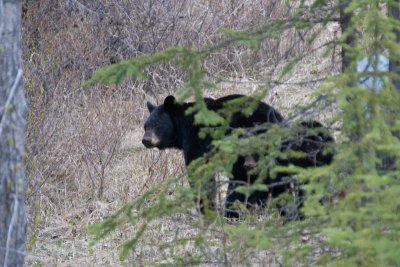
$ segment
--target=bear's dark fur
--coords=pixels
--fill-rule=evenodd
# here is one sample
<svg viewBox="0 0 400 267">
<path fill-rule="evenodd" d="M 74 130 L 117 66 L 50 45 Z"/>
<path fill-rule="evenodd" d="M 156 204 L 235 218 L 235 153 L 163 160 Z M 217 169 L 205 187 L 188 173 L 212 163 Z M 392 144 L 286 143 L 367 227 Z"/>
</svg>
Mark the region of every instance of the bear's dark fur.
<svg viewBox="0 0 400 267">
<path fill-rule="evenodd" d="M 203 156 L 210 151 L 211 138 L 207 137 L 203 139 L 199 138 L 200 126 L 194 124 L 194 118 L 192 114 L 186 115 L 185 113 L 188 108 L 192 107 L 194 103 L 190 103 L 176 104 L 174 96 L 168 96 L 160 106 L 156 106 L 148 102 L 147 105 L 150 115 L 144 124 L 145 132 L 142 142 L 147 148 L 151 148 L 155 147 L 161 149 L 174 148 L 182 150 L 183 152 L 186 165 L 190 164 L 193 160 Z M 256 110 L 248 117 L 239 112 L 234 114 L 231 119 L 230 127 L 235 128 L 249 128 L 259 124 L 268 122 L 273 123 L 280 123 L 283 119 L 282 115 L 273 108 L 265 103 L 259 102 Z M 243 97 L 250 98 L 242 95 L 230 95 L 217 99 L 205 99 L 208 109 L 215 111 L 221 109 L 226 102 Z M 233 180 L 243 181 L 247 181 L 247 175 L 244 166 L 244 157 L 239 157 L 232 170 Z M 232 197 L 228 197 L 230 203 L 236 200 L 241 201 L 241 195 L 238 194 L 239 199 L 235 199 L 236 194 Z M 233 191 L 237 185 L 233 184 L 229 184 L 229 191 Z"/>
<path fill-rule="evenodd" d="M 155 106 L 148 102 L 147 104 L 150 114 L 144 125 L 145 133 L 142 142 L 147 148 L 151 148 L 155 147 L 160 149 L 175 148 L 183 151 L 186 166 L 194 160 L 205 155 L 211 148 L 211 138 L 207 137 L 202 140 L 199 136 L 200 126 L 194 124 L 194 118 L 193 114 L 188 115 L 185 113 L 187 109 L 193 107 L 194 103 L 190 103 L 176 104 L 174 96 L 168 96 L 160 106 Z M 257 158 L 250 156 L 239 156 L 232 170 L 232 180 L 229 184 L 226 202 L 226 217 L 238 217 L 237 211 L 231 209 L 232 205 L 235 201 L 246 202 L 249 206 L 255 204 L 264 204 L 269 193 L 274 197 L 288 190 L 288 185 L 286 184 L 270 188 L 268 193 L 264 192 L 255 192 L 247 200 L 242 193 L 235 192 L 235 188 L 239 185 L 247 182 L 254 183 L 257 178 L 256 174 L 249 176 L 247 173 L 246 161 L 252 158 L 257 165 Z M 306 157 L 301 159 L 278 159 L 279 164 L 284 165 L 292 164 L 304 167 L 317 166 L 331 162 L 331 155 L 322 154 L 322 148 L 331 138 L 324 135 L 315 134 L 311 135 L 304 133 L 300 130 L 294 138 L 288 141 L 283 142 L 281 148 L 283 150 L 291 149 L 305 152 Z M 280 123 L 283 119 L 282 115 L 273 108 L 265 103 L 259 102 L 256 110 L 248 117 L 239 112 L 236 113 L 231 117 L 230 128 L 250 128 L 262 123 Z M 239 95 L 231 95 L 217 99 L 205 99 L 208 109 L 215 111 L 221 109 L 226 102 L 243 97 L 251 99 L 250 97 Z M 273 180 L 267 176 L 263 182 L 267 185 L 272 182 L 281 181 L 285 174 L 278 174 L 277 179 Z M 321 126 L 316 122 L 303 123 L 304 128 L 313 128 Z"/>
<path fill-rule="evenodd" d="M 333 150 L 334 140 L 327 131 L 322 124 L 316 121 L 306 121 L 292 127 L 291 131 L 294 135 L 288 140 L 284 140 L 280 147 L 280 151 L 285 152 L 289 150 L 302 152 L 304 156 L 298 157 L 280 158 L 276 159 L 277 165 L 284 166 L 294 165 L 305 168 L 310 167 L 315 167 L 329 164 L 332 162 L 334 153 Z M 278 172 L 273 180 L 269 177 L 264 178 L 263 183 L 269 185 L 269 192 L 272 198 L 277 196 L 282 193 L 290 191 L 297 195 L 297 207 L 289 212 L 285 209 L 288 207 L 281 206 L 281 215 L 285 215 L 289 219 L 300 219 L 303 217 L 299 210 L 303 202 L 303 190 L 299 189 L 295 189 L 296 180 L 290 178 L 291 174 L 283 172 Z M 264 167 L 258 166 L 258 155 L 245 156 L 244 168 L 251 171 L 257 167 Z M 251 204 L 263 204 L 267 199 L 266 193 L 254 193 L 248 201 Z M 285 183 L 283 180 L 288 177 Z"/>
<path fill-rule="evenodd" d="M 210 149 L 211 139 L 207 137 L 203 139 L 199 138 L 200 125 L 194 125 L 194 118 L 192 114 L 186 115 L 185 113 L 188 108 L 192 107 L 194 103 L 190 103 L 176 104 L 174 96 L 168 96 L 160 106 L 155 106 L 148 102 L 147 104 L 150 114 L 144 125 L 145 133 L 142 142 L 147 148 L 151 148 L 155 147 L 160 149 L 173 148 L 183 150 L 186 165 L 190 164 L 191 161 L 204 155 Z M 261 123 L 269 122 L 273 123 L 277 123 L 283 120 L 282 115 L 270 106 L 262 102 L 260 102 L 256 110 L 248 117 L 240 113 L 234 114 L 231 120 L 230 127 L 235 128 L 249 128 Z M 247 96 L 239 95 L 230 95 L 215 100 L 211 99 L 206 99 L 207 109 L 216 111 L 222 108 L 224 103 L 239 98 Z"/>
</svg>

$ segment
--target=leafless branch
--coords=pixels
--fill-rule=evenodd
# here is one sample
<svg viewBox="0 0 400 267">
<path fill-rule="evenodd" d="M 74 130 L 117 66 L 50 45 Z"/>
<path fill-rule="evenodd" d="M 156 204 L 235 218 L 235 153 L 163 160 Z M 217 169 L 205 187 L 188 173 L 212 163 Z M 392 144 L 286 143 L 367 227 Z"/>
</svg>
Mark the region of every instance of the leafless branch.
<svg viewBox="0 0 400 267">
<path fill-rule="evenodd" d="M 15 185 L 15 192 L 13 195 L 13 213 L 10 222 L 8 230 L 7 237 L 5 252 L 4 267 L 7 267 L 8 256 L 11 251 L 10 248 L 10 244 L 12 241 L 12 232 L 15 226 L 17 230 L 17 226 L 14 225 L 16 221 L 16 219 L 18 215 L 19 207 L 18 208 L 20 199 L 18 196 L 20 190 L 19 189 L 19 182 L 16 182 Z"/>
<path fill-rule="evenodd" d="M 239 84 L 256 84 L 263 85 L 267 84 L 274 85 L 304 85 L 316 83 L 325 81 L 328 78 L 326 77 L 323 77 L 319 78 L 310 80 L 296 81 L 290 82 L 275 80 L 262 80 L 244 81 L 226 80 L 222 80 L 220 81 L 226 83 Z"/>
<path fill-rule="evenodd" d="M 93 15 L 99 15 L 96 12 L 90 9 L 78 1 L 76 0 L 66 0 L 68 6 L 74 6 L 80 10 Z"/>
<path fill-rule="evenodd" d="M 22 77 L 22 70 L 23 69 L 19 68 L 15 79 L 14 84 L 13 84 L 6 102 L 3 108 L 1 108 L 5 110 L 4 111 L 1 118 L 0 125 L 0 137 L 1 139 L 2 131 L 4 125 L 6 114 L 8 110 L 8 106 L 9 106 L 20 81 Z"/>
<path fill-rule="evenodd" d="M 0 17 L 3 17 L 4 15 L 4 10 L 3 1 L 0 1 Z M 0 36 L 3 36 L 3 32 L 4 24 L 2 23 L 0 23 Z"/>
</svg>

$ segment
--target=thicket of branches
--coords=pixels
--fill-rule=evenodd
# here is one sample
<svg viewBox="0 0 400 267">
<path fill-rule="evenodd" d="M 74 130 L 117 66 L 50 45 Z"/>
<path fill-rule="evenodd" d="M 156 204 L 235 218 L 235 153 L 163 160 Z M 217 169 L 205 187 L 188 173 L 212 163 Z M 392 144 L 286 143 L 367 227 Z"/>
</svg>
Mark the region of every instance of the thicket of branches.
<svg viewBox="0 0 400 267">
<path fill-rule="evenodd" d="M 147 72 L 149 79 L 145 81 L 130 79 L 120 86 L 99 86 L 94 90 L 84 91 L 81 86 L 82 82 L 89 78 L 95 69 L 123 60 L 175 46 L 200 48 L 203 43 L 214 44 L 223 38 L 219 28 L 244 29 L 249 28 L 273 18 L 291 13 L 290 8 L 282 7 L 275 1 L 254 1 L 250 4 L 241 3 L 237 5 L 230 1 L 223 1 L 216 3 L 201 2 L 193 4 L 189 1 L 44 1 L 40 2 L 25 0 L 23 11 L 23 54 L 25 62 L 26 90 L 30 107 L 28 137 L 28 152 L 30 156 L 28 163 L 28 181 L 31 192 L 27 195 L 49 192 L 48 198 L 52 199 L 52 189 L 45 188 L 51 178 L 57 188 L 62 188 L 66 184 L 73 187 L 72 191 L 81 187 L 80 174 L 90 177 L 101 177 L 107 167 L 97 161 L 107 162 L 107 155 L 114 155 L 114 148 L 129 125 L 140 121 L 143 116 L 143 104 L 146 98 L 161 100 L 165 94 L 172 94 L 177 87 L 182 87 L 186 79 L 184 71 L 168 63 L 151 66 Z M 277 40 L 266 43 L 256 51 L 248 50 L 238 47 L 218 51 L 206 60 L 203 66 L 207 73 L 220 78 L 232 73 L 236 76 L 243 76 L 249 71 L 248 67 L 261 69 L 265 66 L 275 65 L 283 55 L 284 46 L 291 46 L 291 54 L 302 49 L 297 44 L 301 38 L 293 33 L 288 32 L 284 44 Z M 88 181 L 94 191 L 94 195 L 101 196 L 101 180 L 94 178 Z M 117 117 L 118 123 L 112 127 L 110 123 L 115 122 Z M 104 155 L 96 151 L 110 151 Z"/>
<path fill-rule="evenodd" d="M 392 64 L 397 65 L 400 58 L 400 51 L 396 33 L 400 28 L 399 21 L 392 18 L 392 8 L 398 8 L 398 1 L 378 1 L 355 0 L 351 1 L 301 1 L 292 7 L 290 17 L 272 18 L 264 23 L 244 30 L 230 29 L 223 30 L 224 35 L 215 43 L 199 48 L 184 44 L 176 48 L 168 48 L 161 52 L 142 55 L 99 70 L 87 84 L 102 83 L 119 83 L 128 76 L 138 79 L 145 77 L 154 65 L 171 64 L 184 72 L 183 84 L 177 91 L 179 100 L 184 101 L 191 97 L 195 98 L 198 122 L 219 125 L 227 122 L 223 120 L 208 121 L 210 113 L 206 110 L 202 96 L 203 89 L 212 85 L 213 79 L 207 75 L 207 61 L 230 47 L 246 47 L 259 50 L 266 43 L 280 42 L 283 32 L 292 29 L 311 46 L 317 37 L 330 21 L 337 21 L 349 14 L 340 41 L 325 44 L 326 52 L 341 46 L 346 61 L 342 73 L 325 79 L 320 87 L 315 105 L 304 107 L 297 115 L 302 116 L 319 105 L 336 105 L 339 109 L 333 120 L 339 128 L 335 158 L 332 164 L 324 167 L 295 171 L 300 181 L 307 181 L 304 187 L 307 192 L 303 210 L 306 217 L 304 221 L 285 223 L 272 211 L 261 221 L 251 216 L 243 222 L 228 225 L 222 216 L 211 211 L 212 216 L 203 216 L 190 221 L 198 230 L 188 234 L 182 229 L 177 229 L 175 238 L 158 246 L 160 257 L 152 259 L 154 263 L 171 263 L 181 265 L 205 263 L 226 264 L 250 263 L 265 254 L 266 249 L 284 256 L 278 260 L 287 263 L 356 266 L 383 266 L 400 264 L 397 254 L 399 250 L 400 204 L 397 196 L 400 192 L 400 145 L 398 134 L 400 128 L 399 111 L 400 95 L 393 83 L 400 78 L 397 69 L 386 70 L 380 67 L 379 55 L 388 58 Z M 131 204 L 126 206 L 95 229 L 96 234 L 101 237 L 127 224 L 133 226 L 134 235 L 122 247 L 122 256 L 151 242 L 147 237 L 147 233 L 160 225 L 159 219 L 179 221 L 190 215 L 195 193 L 191 188 L 178 185 L 176 179 L 170 178 L 161 185 L 155 186 Z M 197 171 L 196 165 L 189 166 L 189 179 L 207 179 L 210 173 L 231 171 L 225 163 L 237 155 L 231 151 L 240 151 L 237 139 L 233 133 L 231 138 L 227 138 L 215 143 L 218 147 L 212 161 L 202 161 L 202 172 Z M 313 50 L 307 49 L 302 53 L 286 54 L 287 63 L 281 70 L 281 79 L 290 74 L 296 63 Z M 368 77 L 380 83 L 369 88 L 360 82 Z M 267 140 L 279 140 L 279 131 L 267 131 Z M 357 62 L 368 58 L 369 66 L 356 71 Z M 266 80 L 265 88 L 272 83 L 280 81 Z"/>
<path fill-rule="evenodd" d="M 27 199 L 29 226 L 28 253 L 39 253 L 39 259 L 45 254 L 44 265 L 47 260 L 61 262 L 64 258 L 47 254 L 46 248 L 69 255 L 68 246 L 70 239 L 86 239 L 86 226 L 101 219 L 116 207 L 143 194 L 148 187 L 163 180 L 168 176 L 181 172 L 182 159 L 173 153 L 145 152 L 140 142 L 142 125 L 146 115 L 145 100 L 161 101 L 165 95 L 174 93 L 176 88 L 183 87 L 187 80 L 186 72 L 173 64 L 167 62 L 149 67 L 147 71 L 148 80 L 126 79 L 121 85 L 96 85 L 88 90 L 82 89 L 82 83 L 92 75 L 95 69 L 126 59 L 160 51 L 173 46 L 201 48 L 203 44 L 216 45 L 225 38 L 220 28 L 247 30 L 276 18 L 292 17 L 294 4 L 285 5 L 278 1 L 261 0 L 257 1 L 196 1 L 125 1 L 121 0 L 77 1 L 72 0 L 42 1 L 24 0 L 23 4 L 22 47 L 24 66 L 24 80 L 29 109 L 27 136 Z M 262 78 L 261 73 L 267 70 L 269 76 L 284 58 L 298 55 L 307 48 L 303 36 L 293 29 L 287 29 L 281 39 L 267 40 L 255 51 L 242 46 L 222 47 L 204 60 L 202 67 L 208 76 L 220 81 L 248 78 Z M 80 252 L 86 250 L 74 246 Z M 255 84 L 264 84 L 256 80 Z M 58 246 L 59 242 L 66 246 Z"/>
</svg>

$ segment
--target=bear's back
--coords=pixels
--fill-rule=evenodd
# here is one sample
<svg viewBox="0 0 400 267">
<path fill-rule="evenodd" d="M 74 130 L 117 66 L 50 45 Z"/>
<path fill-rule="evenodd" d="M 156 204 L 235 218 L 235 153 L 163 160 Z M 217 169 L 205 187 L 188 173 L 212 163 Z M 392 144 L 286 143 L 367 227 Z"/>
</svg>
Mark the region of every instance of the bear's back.
<svg viewBox="0 0 400 267">
<path fill-rule="evenodd" d="M 278 123 L 283 120 L 283 116 L 277 111 L 272 107 L 265 103 L 259 100 L 258 106 L 250 116 L 246 116 L 242 113 L 238 112 L 234 114 L 231 120 L 230 126 L 233 128 L 247 128 L 252 127 L 258 124 L 269 122 L 274 123 Z M 238 94 L 234 94 L 219 98 L 214 100 L 210 99 L 205 99 L 208 109 L 215 111 L 217 111 L 223 108 L 225 103 L 235 99 L 241 98 L 245 98 L 249 101 L 254 101 L 254 98 L 247 96 Z"/>
</svg>

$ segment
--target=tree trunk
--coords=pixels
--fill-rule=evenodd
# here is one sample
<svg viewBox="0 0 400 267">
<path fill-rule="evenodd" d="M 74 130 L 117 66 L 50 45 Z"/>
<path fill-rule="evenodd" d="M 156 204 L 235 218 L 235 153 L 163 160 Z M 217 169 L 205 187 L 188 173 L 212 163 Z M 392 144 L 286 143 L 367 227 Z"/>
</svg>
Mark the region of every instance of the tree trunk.
<svg viewBox="0 0 400 267">
<path fill-rule="evenodd" d="M 346 13 L 345 10 L 349 4 L 349 1 L 345 0 L 344 0 L 339 3 L 341 4 L 340 11 L 340 25 L 342 33 L 343 33 L 348 29 L 350 22 L 352 14 Z M 341 54 L 342 62 L 342 72 L 345 72 L 348 67 L 349 67 L 351 60 L 346 49 L 342 48 Z M 351 47 L 355 46 L 354 45 L 354 39 L 352 35 L 350 35 L 345 39 L 345 43 Z"/>
<path fill-rule="evenodd" d="M 24 262 L 26 233 L 26 218 L 24 201 L 25 185 L 24 148 L 25 140 L 24 142 L 27 109 L 23 89 L 21 52 L 21 0 L 0 0 L 0 266 L 23 266 Z"/>
<path fill-rule="evenodd" d="M 399 20 L 400 18 L 400 1 L 395 1 L 397 2 L 396 5 L 391 7 L 390 10 L 391 15 L 394 19 Z M 399 69 L 398 65 L 399 63 L 393 60 L 390 60 L 389 66 L 389 70 L 392 72 L 399 73 Z M 394 84 L 398 92 L 400 93 L 400 81 L 398 80 L 393 80 Z M 397 43 L 399 43 L 400 41 L 400 32 L 396 30 L 395 29 L 395 34 Z"/>
</svg>

